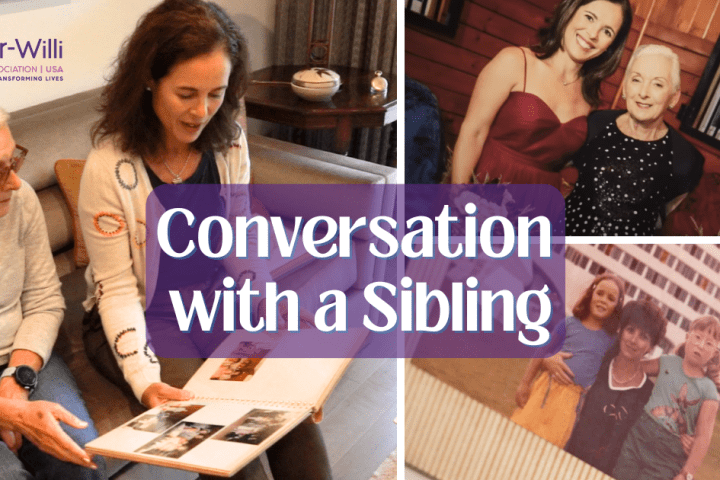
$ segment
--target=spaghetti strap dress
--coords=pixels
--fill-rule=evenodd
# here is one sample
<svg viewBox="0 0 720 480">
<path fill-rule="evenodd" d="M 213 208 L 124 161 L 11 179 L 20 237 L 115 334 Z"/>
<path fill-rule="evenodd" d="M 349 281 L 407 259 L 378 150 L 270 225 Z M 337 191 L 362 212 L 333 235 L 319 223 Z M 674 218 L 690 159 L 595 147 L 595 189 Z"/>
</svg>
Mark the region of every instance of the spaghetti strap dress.
<svg viewBox="0 0 720 480">
<path fill-rule="evenodd" d="M 563 178 L 573 184 L 577 177 L 576 170 L 561 176 L 560 171 L 563 167 L 567 156 L 580 148 L 587 137 L 587 116 L 579 116 L 563 124 L 552 109 L 540 98 L 534 94 L 525 91 L 527 76 L 527 60 L 522 49 L 525 62 L 523 92 L 511 92 L 499 110 L 491 126 L 481 154 L 474 170 L 479 183 L 546 184 L 551 185 L 561 190 Z"/>
</svg>

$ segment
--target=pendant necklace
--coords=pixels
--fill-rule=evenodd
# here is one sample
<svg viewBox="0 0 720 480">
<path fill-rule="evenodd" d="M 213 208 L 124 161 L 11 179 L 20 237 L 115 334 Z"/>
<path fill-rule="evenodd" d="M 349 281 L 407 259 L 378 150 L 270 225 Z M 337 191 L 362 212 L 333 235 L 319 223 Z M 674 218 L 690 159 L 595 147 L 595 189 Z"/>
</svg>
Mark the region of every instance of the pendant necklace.
<svg viewBox="0 0 720 480">
<path fill-rule="evenodd" d="M 165 159 L 163 161 L 164 165 L 170 174 L 173 176 L 172 183 L 177 185 L 183 183 L 183 180 L 181 176 L 188 163 L 190 157 L 192 153 L 192 148 L 190 150 L 183 166 L 180 171 L 176 174 L 169 166 Z"/>
</svg>

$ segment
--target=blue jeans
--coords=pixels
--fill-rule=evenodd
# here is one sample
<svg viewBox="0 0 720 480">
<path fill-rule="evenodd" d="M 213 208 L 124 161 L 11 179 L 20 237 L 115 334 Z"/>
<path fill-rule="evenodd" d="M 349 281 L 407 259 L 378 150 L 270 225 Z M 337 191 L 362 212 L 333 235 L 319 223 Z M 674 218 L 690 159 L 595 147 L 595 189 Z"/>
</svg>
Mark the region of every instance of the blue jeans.
<svg viewBox="0 0 720 480">
<path fill-rule="evenodd" d="M 0 478 L 7 480 L 35 479 L 40 480 L 64 480 L 68 479 L 91 480 L 105 480 L 107 477 L 104 458 L 97 456 L 93 459 L 98 466 L 96 470 L 61 461 L 42 451 L 24 437 L 17 457 L 4 443 L 0 441 Z M 60 422 L 62 429 L 81 447 L 91 440 L 97 437 L 97 432 L 84 404 L 78 388 L 70 371 L 58 355 L 53 354 L 38 375 L 38 386 L 30 397 L 31 401 L 43 400 L 58 403 L 74 415 L 89 424 L 86 429 L 74 429 Z"/>
</svg>

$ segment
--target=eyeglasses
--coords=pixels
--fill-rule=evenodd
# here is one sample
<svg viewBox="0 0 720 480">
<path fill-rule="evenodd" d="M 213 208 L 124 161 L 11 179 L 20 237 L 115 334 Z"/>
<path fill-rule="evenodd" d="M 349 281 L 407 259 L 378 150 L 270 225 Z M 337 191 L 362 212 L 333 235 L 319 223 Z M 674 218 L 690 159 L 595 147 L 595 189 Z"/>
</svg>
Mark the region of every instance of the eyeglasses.
<svg viewBox="0 0 720 480">
<path fill-rule="evenodd" d="M 0 164 L 0 187 L 4 187 L 8 180 L 11 171 L 18 172 L 21 167 L 28 152 L 26 148 L 16 144 L 9 161 L 9 167 L 4 164 Z"/>
<path fill-rule="evenodd" d="M 697 333 L 693 332 L 688 335 L 688 341 L 699 346 L 700 347 L 708 350 L 717 349 L 718 347 L 717 343 L 711 335 L 701 335 Z"/>
</svg>

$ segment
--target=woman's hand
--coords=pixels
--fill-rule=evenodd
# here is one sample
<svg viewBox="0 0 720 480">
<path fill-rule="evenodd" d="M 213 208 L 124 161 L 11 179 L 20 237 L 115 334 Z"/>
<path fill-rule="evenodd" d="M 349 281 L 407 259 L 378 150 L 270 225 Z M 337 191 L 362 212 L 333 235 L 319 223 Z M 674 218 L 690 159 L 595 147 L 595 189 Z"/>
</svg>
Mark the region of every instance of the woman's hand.
<svg viewBox="0 0 720 480">
<path fill-rule="evenodd" d="M 515 400 L 518 407 L 523 408 L 526 404 L 529 398 L 531 389 L 529 384 L 525 383 L 526 382 L 521 382 L 516 392 L 515 396 Z"/>
<path fill-rule="evenodd" d="M 176 388 L 162 382 L 158 382 L 152 384 L 146 388 L 142 395 L 141 402 L 150 409 L 169 401 L 178 400 L 189 400 L 195 397 L 191 391 Z"/>
<path fill-rule="evenodd" d="M 565 362 L 565 359 L 571 358 L 574 354 L 567 352 L 559 352 L 556 354 L 542 360 L 542 367 L 547 370 L 551 377 L 561 385 L 568 385 L 573 384 L 574 374 Z"/>
<path fill-rule="evenodd" d="M 680 438 L 685 454 L 689 456 L 690 453 L 692 449 L 695 439 L 695 437 L 687 434 L 681 434 Z"/>
<path fill-rule="evenodd" d="M 62 429 L 59 422 L 63 422 L 74 428 L 87 428 L 87 423 L 77 418 L 58 404 L 45 401 L 10 400 L 2 405 L 2 425 L 11 426 L 17 436 L 23 435 L 41 450 L 63 461 L 69 462 L 93 469 L 97 468 L 88 454 L 73 441 Z"/>
</svg>

